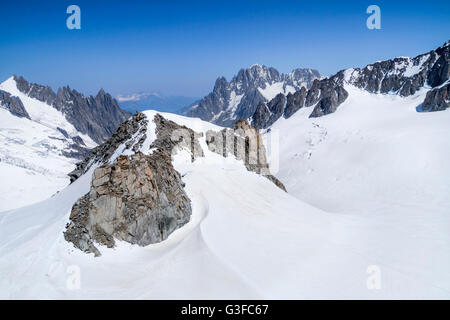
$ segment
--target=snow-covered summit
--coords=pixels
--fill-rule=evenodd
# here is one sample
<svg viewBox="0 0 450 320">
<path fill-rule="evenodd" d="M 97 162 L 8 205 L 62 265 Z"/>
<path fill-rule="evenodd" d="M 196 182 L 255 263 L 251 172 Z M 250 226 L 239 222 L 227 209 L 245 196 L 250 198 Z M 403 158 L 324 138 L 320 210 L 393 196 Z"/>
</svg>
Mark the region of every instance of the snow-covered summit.
<svg viewBox="0 0 450 320">
<path fill-rule="evenodd" d="M 282 93 L 287 94 L 290 92 L 294 92 L 302 87 L 310 87 L 314 79 L 320 78 L 319 72 L 312 69 L 296 69 L 288 74 L 281 74 L 274 68 L 263 65 L 255 64 L 249 68 L 240 70 L 229 82 L 222 76 L 217 79 L 212 93 L 203 98 L 200 102 L 182 112 L 182 114 L 193 117 L 198 117 L 204 120 L 212 122 L 219 125 L 229 126 L 239 119 L 247 119 L 253 114 L 258 103 L 262 101 L 267 102 L 274 98 L 277 94 Z"/>
<path fill-rule="evenodd" d="M 450 107 L 447 96 L 450 89 L 450 85 L 446 84 L 450 76 L 450 50 L 448 45 L 444 45 L 414 58 L 400 57 L 389 60 L 379 61 L 362 68 L 351 68 L 340 71 L 333 76 L 314 81 L 310 89 L 302 88 L 293 93 L 279 95 L 268 102 L 260 102 L 251 117 L 251 122 L 258 128 L 266 128 L 282 117 L 287 119 L 303 107 L 310 108 L 310 117 L 315 118 L 334 113 L 338 108 L 348 97 L 348 93 L 343 86 L 350 85 L 377 94 L 392 94 L 404 97 L 412 96 L 422 89 L 430 90 L 418 111 L 441 111 Z"/>
</svg>

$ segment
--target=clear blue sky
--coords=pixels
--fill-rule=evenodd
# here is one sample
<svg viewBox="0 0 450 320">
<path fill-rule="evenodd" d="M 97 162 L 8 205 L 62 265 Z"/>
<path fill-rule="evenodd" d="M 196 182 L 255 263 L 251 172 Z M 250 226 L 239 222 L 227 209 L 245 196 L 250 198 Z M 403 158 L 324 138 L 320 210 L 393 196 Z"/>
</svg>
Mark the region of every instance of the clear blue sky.
<svg viewBox="0 0 450 320">
<path fill-rule="evenodd" d="M 317 68 L 324 75 L 330 75 L 343 68 L 363 66 L 374 61 L 399 56 L 413 56 L 437 47 L 450 39 L 450 1 L 263 1 L 234 1 L 230 0 L 190 1 L 79 1 L 41 1 L 1 0 L 0 5 L 0 81 L 14 74 L 22 75 L 31 81 L 51 85 L 54 89 L 65 84 L 84 93 L 96 93 L 101 87 L 114 94 L 144 91 L 158 91 L 168 94 L 202 96 L 211 90 L 217 77 L 223 75 L 229 79 L 241 68 L 257 63 L 275 67 L 283 73 L 298 67 Z M 81 30 L 67 30 L 66 25 L 66 7 L 75 3 L 81 7 Z M 372 3 L 381 7 L 381 30 L 367 30 L 366 25 L 366 9 Z"/>
</svg>

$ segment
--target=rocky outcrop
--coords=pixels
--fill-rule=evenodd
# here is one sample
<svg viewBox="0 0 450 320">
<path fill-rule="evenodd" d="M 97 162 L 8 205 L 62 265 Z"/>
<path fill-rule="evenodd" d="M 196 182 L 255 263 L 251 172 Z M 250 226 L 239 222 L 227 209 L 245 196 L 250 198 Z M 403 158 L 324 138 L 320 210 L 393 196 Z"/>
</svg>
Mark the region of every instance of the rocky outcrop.
<svg viewBox="0 0 450 320">
<path fill-rule="evenodd" d="M 182 150 L 190 150 L 192 161 L 204 155 L 198 140 L 201 135 L 186 127 L 177 124 L 157 114 L 152 120 L 156 126 L 156 137 L 150 145 L 143 145 L 147 138 L 148 118 L 142 113 L 136 113 L 131 119 L 123 123 L 108 141 L 94 149 L 91 155 L 77 166 L 76 170 L 70 174 L 72 181 L 88 171 L 95 164 L 100 166 L 94 170 L 90 192 L 78 200 L 71 210 L 70 223 L 66 226 L 65 239 L 83 251 L 100 255 L 95 242 L 113 248 L 116 239 L 143 246 L 165 240 L 175 230 L 189 221 L 191 210 L 190 201 L 184 191 L 180 175 L 172 166 L 171 156 Z M 116 152 L 132 154 L 129 156 L 119 156 L 115 159 Z"/>
<path fill-rule="evenodd" d="M 289 93 L 286 97 L 281 94 L 277 95 L 273 100 L 266 104 L 260 104 L 251 118 L 251 124 L 259 129 L 264 129 L 270 126 L 281 117 L 288 118 L 290 117 L 301 108 L 315 106 L 309 117 L 319 117 L 334 112 L 341 103 L 348 97 L 348 92 L 343 88 L 344 72 L 341 72 L 332 77 L 321 80 L 315 79 L 310 89 L 302 88 L 298 91 L 294 93 Z"/>
<path fill-rule="evenodd" d="M 286 102 L 286 97 L 282 94 L 278 94 L 274 99 L 267 103 L 260 102 L 252 118 L 252 124 L 254 127 L 259 129 L 267 127 L 271 125 L 278 119 L 282 116 L 285 108 Z"/>
<path fill-rule="evenodd" d="M 315 105 L 313 111 L 310 115 L 311 118 L 318 117 L 329 114 L 335 112 L 338 106 L 348 98 L 348 92 L 344 88 L 342 82 L 343 74 L 339 72 L 336 76 L 319 81 L 315 82 L 312 87 L 309 91 L 306 97 L 305 104 L 307 107 Z"/>
<path fill-rule="evenodd" d="M 172 167 L 170 155 L 163 151 L 157 151 L 148 156 L 140 152 L 130 156 L 119 156 L 116 162 L 104 165 L 96 169 L 93 174 L 90 192 L 77 201 L 73 207 L 70 217 L 71 222 L 67 225 L 64 234 L 65 239 L 84 252 L 93 253 L 97 256 L 101 253 L 95 245 L 97 243 L 111 248 L 115 246 L 115 239 L 143 246 L 163 241 L 175 230 L 188 222 L 192 212 L 190 201 L 183 189 L 183 185 L 179 173 Z"/>
<path fill-rule="evenodd" d="M 19 90 L 20 91 L 30 97 L 46 103 L 49 105 L 53 105 L 56 99 L 56 95 L 50 87 L 28 82 L 22 76 L 18 77 L 14 74 L 14 79 Z"/>
<path fill-rule="evenodd" d="M 122 152 L 129 150 L 136 152 L 140 149 L 147 136 L 146 135 L 148 120 L 144 114 L 137 112 L 135 115 L 121 124 L 111 138 L 104 143 L 94 148 L 89 155 L 82 161 L 76 164 L 76 168 L 68 174 L 72 183 L 82 175 L 87 172 L 92 165 L 96 163 L 104 164 L 109 161 L 118 148 L 123 144 L 124 146 Z"/>
<path fill-rule="evenodd" d="M 68 146 L 66 150 L 62 150 L 61 152 L 64 156 L 68 158 L 72 158 L 80 160 L 84 159 L 90 155 L 91 151 L 91 150 L 87 148 L 82 146 L 85 142 L 81 143 L 78 141 L 77 143 L 73 143 Z M 72 139 L 75 141 L 76 137 Z"/>
<path fill-rule="evenodd" d="M 180 174 L 174 169 L 171 162 L 172 156 L 181 151 L 190 151 L 191 161 L 204 156 L 199 140 L 203 135 L 167 119 L 157 113 L 150 121 L 144 113 L 136 113 L 132 118 L 120 125 L 118 129 L 108 141 L 94 149 L 90 156 L 79 164 L 74 172 L 70 175 L 73 181 L 94 166 L 90 191 L 74 204 L 64 235 L 65 239 L 84 252 L 100 255 L 97 244 L 113 248 L 118 240 L 144 246 L 165 240 L 172 232 L 189 221 L 192 211 L 190 201 L 184 190 Z M 243 160 L 247 169 L 265 176 L 285 191 L 282 183 L 270 174 L 264 146 L 259 132 L 245 121 L 238 121 L 232 129 L 225 129 L 219 132 L 208 130 L 206 138 L 209 150 L 225 156 L 232 154 L 239 160 Z M 148 126 L 155 130 L 154 135 L 147 132 Z"/>
<path fill-rule="evenodd" d="M 203 120 L 212 122 L 224 126 L 232 126 L 239 119 L 245 119 L 249 118 L 254 114 L 257 107 L 261 102 L 267 103 L 278 93 L 283 93 L 294 92 L 303 87 L 310 87 L 312 83 L 315 79 L 320 78 L 319 72 L 311 69 L 297 69 L 288 74 L 280 74 L 276 69 L 258 65 L 255 65 L 247 69 L 241 69 L 235 77 L 229 82 L 223 77 L 219 77 L 216 81 L 213 91 L 198 103 L 181 112 L 184 115 L 201 118 Z"/>
<path fill-rule="evenodd" d="M 0 90 L 0 107 L 6 108 L 10 113 L 16 116 L 30 119 L 30 117 L 28 113 L 24 107 L 22 101 L 17 97 L 13 96 L 12 97 L 10 93 Z"/>
<path fill-rule="evenodd" d="M 253 114 L 251 122 L 254 127 L 260 129 L 262 129 L 268 126 L 269 126 L 269 120 L 272 114 L 270 109 L 268 108 L 267 103 L 263 102 L 259 102 L 254 114 Z"/>
<path fill-rule="evenodd" d="M 131 116 L 131 114 L 121 109 L 115 99 L 114 99 L 102 89 L 99 92 L 96 97 L 86 97 L 80 93 L 67 87 L 59 88 L 56 94 L 49 86 L 44 86 L 26 81 L 23 77 L 13 76 L 19 90 L 30 97 L 46 103 L 51 106 L 62 112 L 70 123 L 80 132 L 89 135 L 96 143 L 101 143 L 107 140 L 114 132 L 121 123 Z"/>
<path fill-rule="evenodd" d="M 286 105 L 284 112 L 284 116 L 285 118 L 289 118 L 301 108 L 304 106 L 306 97 L 308 90 L 305 88 L 301 88 L 301 89 L 292 94 L 292 93 L 287 94 Z M 259 127 L 262 128 L 264 127 Z"/>
<path fill-rule="evenodd" d="M 428 92 L 424 101 L 421 108 L 421 111 L 431 111 L 429 112 L 437 111 L 441 111 L 445 110 L 450 107 L 450 83 L 446 83 L 446 84 L 433 89 Z"/>
<path fill-rule="evenodd" d="M 209 150 L 225 157 L 231 155 L 235 156 L 237 160 L 242 160 L 247 169 L 248 170 L 263 175 L 273 182 L 280 188 L 285 191 L 287 191 L 282 183 L 270 173 L 269 166 L 266 157 L 266 151 L 261 137 L 257 129 L 248 124 L 246 120 L 238 120 L 232 129 L 226 128 L 219 132 L 211 130 L 206 132 L 206 141 Z"/>
<path fill-rule="evenodd" d="M 151 149 L 156 149 L 165 152 L 170 155 L 175 155 L 180 150 L 188 150 L 191 154 L 191 161 L 194 161 L 196 158 L 205 156 L 198 140 L 203 134 L 194 131 L 186 126 L 182 126 L 172 121 L 166 119 L 159 114 L 156 114 L 153 121 L 156 125 L 156 135 L 157 137 L 150 146 Z"/>
<path fill-rule="evenodd" d="M 427 85 L 433 88 L 442 84 L 449 79 L 450 72 L 449 68 L 450 60 L 450 41 L 443 45 L 443 46 L 414 58 L 402 57 L 396 58 L 391 60 L 381 61 L 368 65 L 362 69 L 351 69 L 347 70 L 346 81 L 360 88 L 373 93 L 396 93 L 402 96 L 409 96 L 414 94 L 421 88 Z"/>
<path fill-rule="evenodd" d="M 156 138 L 147 148 L 149 149 L 143 149 L 143 144 L 147 137 L 147 130 L 148 120 L 144 113 L 138 112 L 133 117 L 122 123 L 109 140 L 93 149 L 89 156 L 82 161 L 76 164 L 76 168 L 69 175 L 71 182 L 75 181 L 82 175 L 87 172 L 92 165 L 97 163 L 104 164 L 112 159 L 117 150 L 122 146 L 121 152 L 137 153 L 138 151 L 147 152 L 151 149 L 155 149 L 166 152 L 167 154 L 172 155 L 181 149 L 189 150 L 192 154 L 192 160 L 203 155 L 203 151 L 199 144 L 198 140 L 202 135 L 185 126 L 181 126 L 174 122 L 166 119 L 157 113 L 153 120 L 156 126 Z"/>
</svg>

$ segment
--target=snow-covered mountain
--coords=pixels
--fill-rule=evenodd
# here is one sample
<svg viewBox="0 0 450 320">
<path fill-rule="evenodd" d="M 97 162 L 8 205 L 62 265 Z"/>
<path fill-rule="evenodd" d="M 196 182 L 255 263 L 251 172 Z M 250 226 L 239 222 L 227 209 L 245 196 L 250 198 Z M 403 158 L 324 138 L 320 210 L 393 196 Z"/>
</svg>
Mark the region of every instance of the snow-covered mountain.
<svg viewBox="0 0 450 320">
<path fill-rule="evenodd" d="M 49 197 L 67 185 L 69 181 L 67 174 L 74 169 L 75 163 L 86 156 L 91 148 L 108 138 L 121 122 L 128 117 L 128 113 L 122 111 L 110 96 L 101 90 L 97 96 L 86 98 L 77 92 L 66 87 L 58 90 L 57 95 L 48 87 L 29 83 L 21 77 L 14 76 L 0 84 L 0 173 L 3 179 L 0 189 L 0 211 L 16 208 L 42 200 Z"/>
<path fill-rule="evenodd" d="M 281 168 L 277 175 L 286 177 L 288 193 L 264 176 L 251 170 L 231 152 L 225 158 L 218 138 L 233 132 L 197 119 L 148 111 L 124 124 L 107 143 L 97 148 L 95 153 L 79 166 L 76 178 L 70 186 L 46 201 L 0 215 L 0 273 L 9 275 L 0 279 L 0 298 L 152 298 L 156 299 L 231 298 L 448 298 L 450 290 L 450 242 L 448 209 L 449 171 L 444 150 L 448 150 L 449 113 L 420 115 L 413 108 L 424 92 L 408 98 L 379 96 L 357 89 L 346 88 L 351 95 L 337 113 L 313 121 L 301 110 L 288 120 L 282 119 L 272 127 L 291 132 L 283 138 Z M 189 198 L 190 220 L 177 226 L 165 241 L 147 246 L 132 245 L 134 238 L 147 239 L 147 233 L 122 233 L 123 225 L 113 224 L 125 213 L 132 221 L 163 229 L 175 223 L 161 224 L 137 219 L 146 211 L 128 211 L 129 205 L 158 186 L 158 195 L 150 197 L 155 210 L 174 189 Z M 99 258 L 81 251 L 83 242 L 76 239 L 89 239 L 102 254 Z M 147 167 L 147 157 L 157 157 L 171 148 L 175 150 L 166 166 L 157 166 L 164 159 L 154 158 L 153 167 Z M 375 267 L 380 273 L 380 287 L 374 288 L 367 283 Z M 301 187 L 295 189 L 288 171 L 309 180 L 299 182 Z M 387 109 L 398 106 L 394 112 L 385 112 L 378 122 L 372 119 L 379 108 Z M 87 227 L 81 238 L 72 238 L 67 231 L 79 232 L 77 226 Z M 289 146 L 301 149 L 308 145 L 312 152 L 295 155 Z M 144 174 L 135 179 L 128 179 L 130 173 L 142 166 Z M 143 189 L 127 196 L 125 189 L 136 187 Z M 122 197 L 121 204 L 107 200 L 117 196 Z M 173 173 L 162 182 L 166 169 Z M 171 135 L 179 129 L 187 135 Z M 82 211 L 93 219 L 84 221 Z M 124 186 L 118 195 L 115 184 Z M 265 138 L 268 149 L 273 138 Z M 344 123 L 333 122 L 338 116 Z M 111 208 L 102 214 L 101 208 Z M 309 137 L 316 140 L 302 142 Z M 186 210 L 183 205 L 176 210 Z"/>
<path fill-rule="evenodd" d="M 310 89 L 303 88 L 291 94 L 278 94 L 269 102 L 259 104 L 258 118 L 247 116 L 262 129 L 261 134 L 244 120 L 227 129 L 197 118 L 152 111 L 137 114 L 120 125 L 110 139 L 95 148 L 70 174 L 71 184 L 53 197 L 34 205 L 0 213 L 0 273 L 9 277 L 0 277 L 0 298 L 129 298 L 182 299 L 207 298 L 252 299 L 303 298 L 450 299 L 450 151 L 450 112 L 448 108 L 449 48 L 448 44 L 413 59 L 401 58 L 375 63 L 363 69 L 346 69 L 332 77 L 314 81 Z M 34 113 L 23 108 L 13 95 L 3 94 L 5 112 L 25 121 Z"/>
<path fill-rule="evenodd" d="M 314 81 L 310 89 L 303 88 L 293 93 L 279 94 L 269 102 L 260 102 L 255 112 L 251 117 L 252 124 L 259 129 L 268 127 L 280 118 L 288 118 L 304 107 L 311 107 L 310 117 L 320 117 L 335 112 L 340 105 L 348 98 L 348 93 L 344 87 L 348 84 L 372 93 L 398 95 L 402 97 L 407 97 L 413 95 L 423 88 L 429 90 L 423 101 L 418 104 L 418 111 L 441 111 L 450 107 L 450 85 L 449 81 L 450 73 L 450 41 L 438 48 L 414 58 L 400 57 L 391 60 L 379 61 L 369 65 L 362 69 L 356 68 L 342 70 L 333 76 Z"/>
<path fill-rule="evenodd" d="M 309 69 L 297 69 L 288 74 L 280 74 L 275 68 L 258 65 L 254 65 L 247 69 L 241 69 L 236 76 L 235 75 L 229 83 L 224 77 L 219 77 L 216 81 L 213 91 L 197 103 L 180 112 L 183 115 L 199 118 L 223 126 L 230 126 L 239 119 L 246 119 L 252 116 L 256 108 L 260 102 L 266 102 L 272 100 L 277 94 L 281 93 L 285 94 L 292 93 L 303 87 L 309 88 L 312 84 L 313 80 L 320 78 L 320 74 L 317 70 Z"/>
</svg>

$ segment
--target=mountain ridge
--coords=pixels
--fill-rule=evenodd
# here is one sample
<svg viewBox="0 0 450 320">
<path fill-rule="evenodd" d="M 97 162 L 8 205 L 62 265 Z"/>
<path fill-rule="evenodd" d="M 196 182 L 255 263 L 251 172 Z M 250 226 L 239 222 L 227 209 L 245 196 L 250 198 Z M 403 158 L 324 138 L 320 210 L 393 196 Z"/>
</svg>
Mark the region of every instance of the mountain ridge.
<svg viewBox="0 0 450 320">
<path fill-rule="evenodd" d="M 192 117 L 196 117 L 223 126 L 230 126 L 240 119 L 245 119 L 251 116 L 254 112 L 258 103 L 262 101 L 269 101 L 277 94 L 281 92 L 294 92 L 304 86 L 309 87 L 314 79 L 320 78 L 320 74 L 317 70 L 311 69 L 304 69 L 298 68 L 287 74 L 279 73 L 275 68 L 262 65 L 252 65 L 250 68 L 242 69 L 228 82 L 225 77 L 221 76 L 217 78 L 212 92 L 201 99 L 199 103 L 192 106 L 186 110 L 182 110 L 180 114 Z"/>
<path fill-rule="evenodd" d="M 349 84 L 372 93 L 388 94 L 392 93 L 405 97 L 415 94 L 419 89 L 428 87 L 430 90 L 427 95 L 420 111 L 440 111 L 450 107 L 450 101 L 449 97 L 450 85 L 448 81 L 450 74 L 450 40 L 438 48 L 412 58 L 406 57 L 399 57 L 370 64 L 363 68 L 350 68 L 341 70 L 334 75 L 319 80 L 315 80 L 309 90 L 301 89 L 293 93 L 277 97 L 266 103 L 260 102 L 251 118 L 251 123 L 259 129 L 266 129 L 281 117 L 288 118 L 303 107 L 314 107 L 309 117 L 320 117 L 335 112 L 339 105 L 347 99 L 349 93 L 344 89 L 344 84 Z"/>
<path fill-rule="evenodd" d="M 17 85 L 18 90 L 28 96 L 36 99 L 53 107 L 64 114 L 69 122 L 78 130 L 82 133 L 89 135 L 95 142 L 100 143 L 104 141 L 111 136 L 119 124 L 131 115 L 130 113 L 121 109 L 116 100 L 101 88 L 95 97 L 91 95 L 85 96 L 74 89 L 67 86 L 58 89 L 55 94 L 51 87 L 29 82 L 22 77 L 14 75 L 13 78 Z"/>
</svg>

